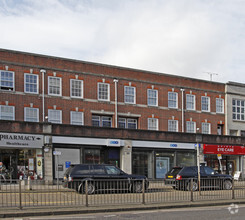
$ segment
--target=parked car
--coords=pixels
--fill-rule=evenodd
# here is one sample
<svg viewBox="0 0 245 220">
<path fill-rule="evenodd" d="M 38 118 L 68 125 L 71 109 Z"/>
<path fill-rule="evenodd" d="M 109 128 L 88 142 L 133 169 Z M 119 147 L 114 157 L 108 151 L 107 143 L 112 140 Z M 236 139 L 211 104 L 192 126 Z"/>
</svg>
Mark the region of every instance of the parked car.
<svg viewBox="0 0 245 220">
<path fill-rule="evenodd" d="M 182 168 L 180 167 L 175 167 L 170 170 L 166 175 L 165 178 L 165 185 L 169 185 L 176 189 L 181 190 L 191 190 L 191 185 L 192 187 L 193 192 L 194 191 L 198 190 L 199 186 L 198 181 L 198 167 L 196 166 L 187 166 Z M 203 189 L 209 189 L 207 190 L 216 189 L 221 189 L 228 190 L 232 189 L 232 175 L 220 174 L 216 171 L 214 171 L 211 167 L 205 166 L 200 166 L 200 188 Z"/>
<path fill-rule="evenodd" d="M 101 164 L 78 164 L 76 165 L 71 165 L 66 171 L 64 175 L 63 182 L 63 186 L 69 188 L 74 189 L 80 193 L 85 193 L 86 189 L 85 183 L 87 179 L 87 190 L 88 194 L 92 194 L 98 191 L 102 191 L 102 192 L 114 190 L 112 191 L 127 191 L 134 192 L 138 193 L 143 191 L 143 180 L 145 180 L 145 190 L 149 187 L 149 182 L 146 176 L 138 175 L 131 175 L 126 173 L 117 167 L 113 165 Z"/>
</svg>

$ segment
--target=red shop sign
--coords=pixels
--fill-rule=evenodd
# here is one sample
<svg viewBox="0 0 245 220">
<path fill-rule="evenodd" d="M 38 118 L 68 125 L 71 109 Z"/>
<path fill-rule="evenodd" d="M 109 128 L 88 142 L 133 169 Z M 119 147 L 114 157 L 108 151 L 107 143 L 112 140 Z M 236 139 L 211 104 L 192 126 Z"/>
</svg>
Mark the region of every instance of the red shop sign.
<svg viewBox="0 0 245 220">
<path fill-rule="evenodd" d="M 203 150 L 204 154 L 215 154 L 232 155 L 245 155 L 245 148 L 244 146 L 240 146 L 222 145 L 216 145 L 204 144 L 203 146 Z"/>
</svg>

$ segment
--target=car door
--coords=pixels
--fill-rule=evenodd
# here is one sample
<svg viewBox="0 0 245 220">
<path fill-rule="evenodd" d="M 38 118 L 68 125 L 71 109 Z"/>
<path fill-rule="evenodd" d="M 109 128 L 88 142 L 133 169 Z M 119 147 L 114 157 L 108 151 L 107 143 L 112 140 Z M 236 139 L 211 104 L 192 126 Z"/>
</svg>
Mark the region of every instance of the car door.
<svg viewBox="0 0 245 220">
<path fill-rule="evenodd" d="M 122 191 L 129 189 L 130 180 L 129 179 L 128 175 L 118 168 L 112 165 L 105 165 L 105 168 L 109 182 L 110 185 L 113 189 Z"/>
<path fill-rule="evenodd" d="M 202 168 L 203 174 L 202 173 L 203 184 L 204 182 L 203 187 L 208 190 L 209 190 L 213 189 L 218 188 L 220 183 L 220 179 L 218 177 L 216 173 L 211 167 L 203 166 Z"/>
</svg>

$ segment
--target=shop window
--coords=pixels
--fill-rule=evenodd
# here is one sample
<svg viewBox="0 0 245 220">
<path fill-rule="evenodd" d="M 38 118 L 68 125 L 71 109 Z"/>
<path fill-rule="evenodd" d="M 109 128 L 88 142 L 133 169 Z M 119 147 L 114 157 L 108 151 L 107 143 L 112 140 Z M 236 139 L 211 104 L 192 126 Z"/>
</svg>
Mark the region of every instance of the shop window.
<svg viewBox="0 0 245 220">
<path fill-rule="evenodd" d="M 192 166 L 196 165 L 196 156 L 194 152 L 182 151 L 184 152 L 176 152 L 176 166 L 181 166 L 179 167 L 188 166 Z"/>
<path fill-rule="evenodd" d="M 201 110 L 206 112 L 210 112 L 210 97 L 204 96 L 202 96 L 201 99 Z"/>
<path fill-rule="evenodd" d="M 168 92 L 168 107 L 171 108 L 178 108 L 178 94 L 175 92 Z"/>
<path fill-rule="evenodd" d="M 62 95 L 61 90 L 61 78 L 59 77 L 53 77 L 49 76 L 48 79 L 48 94 L 51 95 L 60 96 Z"/>
<path fill-rule="evenodd" d="M 148 106 L 158 106 L 158 90 L 150 89 L 148 89 L 147 92 L 147 96 Z"/>
<path fill-rule="evenodd" d="M 168 120 L 168 131 L 173 132 L 178 132 L 178 121 L 176 120 Z"/>
<path fill-rule="evenodd" d="M 13 91 L 14 89 L 14 72 L 1 70 L 0 73 L 1 74 L 0 79 L 0 89 L 2 90 Z"/>
<path fill-rule="evenodd" d="M 0 105 L 0 120 L 15 120 L 15 108 L 14 106 Z"/>
<path fill-rule="evenodd" d="M 243 136 L 245 136 L 245 131 L 243 130 L 241 130 L 241 136 L 245 137 Z"/>
<path fill-rule="evenodd" d="M 70 112 L 71 114 L 71 124 L 76 125 L 83 125 L 84 123 L 84 116 L 83 112 L 72 111 Z"/>
<path fill-rule="evenodd" d="M 112 117 L 108 116 L 104 116 L 92 115 L 92 126 L 99 127 L 112 127 Z"/>
<path fill-rule="evenodd" d="M 84 81 L 80 80 L 71 79 L 70 81 L 71 97 L 76 98 L 83 98 L 83 82 Z"/>
<path fill-rule="evenodd" d="M 62 122 L 62 111 L 60 110 L 55 110 L 49 109 L 48 112 L 48 121 L 51 123 L 61 124 Z"/>
<path fill-rule="evenodd" d="M 186 124 L 186 132 L 189 133 L 196 133 L 196 122 L 192 121 L 187 121 Z"/>
<path fill-rule="evenodd" d="M 124 99 L 125 103 L 134 104 L 136 103 L 136 88 L 132 86 L 125 86 L 124 89 Z"/>
<path fill-rule="evenodd" d="M 137 119 L 131 118 L 119 118 L 118 121 L 118 127 L 120 128 L 133 129 L 137 129 Z"/>
<path fill-rule="evenodd" d="M 98 149 L 85 149 L 84 152 L 84 163 L 91 164 L 97 164 L 101 163 L 101 159 L 100 150 Z"/>
<path fill-rule="evenodd" d="M 108 83 L 98 83 L 98 100 L 105 101 L 110 101 L 110 95 L 109 91 L 110 87 Z"/>
<path fill-rule="evenodd" d="M 156 118 L 148 118 L 148 130 L 158 130 L 158 119 Z"/>
<path fill-rule="evenodd" d="M 37 94 L 38 92 L 38 75 L 33 74 L 29 74 L 25 73 L 24 77 L 25 85 L 25 93 L 30 93 Z"/>
<path fill-rule="evenodd" d="M 34 122 L 39 122 L 39 110 L 40 109 L 36 108 L 25 107 L 24 110 L 24 119 L 25 121 Z"/>
<path fill-rule="evenodd" d="M 189 110 L 195 110 L 195 95 L 189 94 L 187 94 L 186 97 L 186 109 Z"/>
</svg>

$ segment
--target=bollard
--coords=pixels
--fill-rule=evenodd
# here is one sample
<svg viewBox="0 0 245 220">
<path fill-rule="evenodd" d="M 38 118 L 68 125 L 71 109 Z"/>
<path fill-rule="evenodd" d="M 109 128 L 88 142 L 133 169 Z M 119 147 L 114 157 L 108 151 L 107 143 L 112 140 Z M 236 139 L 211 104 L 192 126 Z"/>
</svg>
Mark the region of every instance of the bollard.
<svg viewBox="0 0 245 220">
<path fill-rule="evenodd" d="M 19 180 L 19 209 L 20 209 L 24 208 L 22 206 L 22 199 L 21 186 L 21 180 Z"/>
<path fill-rule="evenodd" d="M 28 180 L 27 186 L 28 184 L 28 190 L 32 190 L 31 181 L 30 175 L 29 177 L 28 175 L 28 179 L 27 182 Z"/>
</svg>

